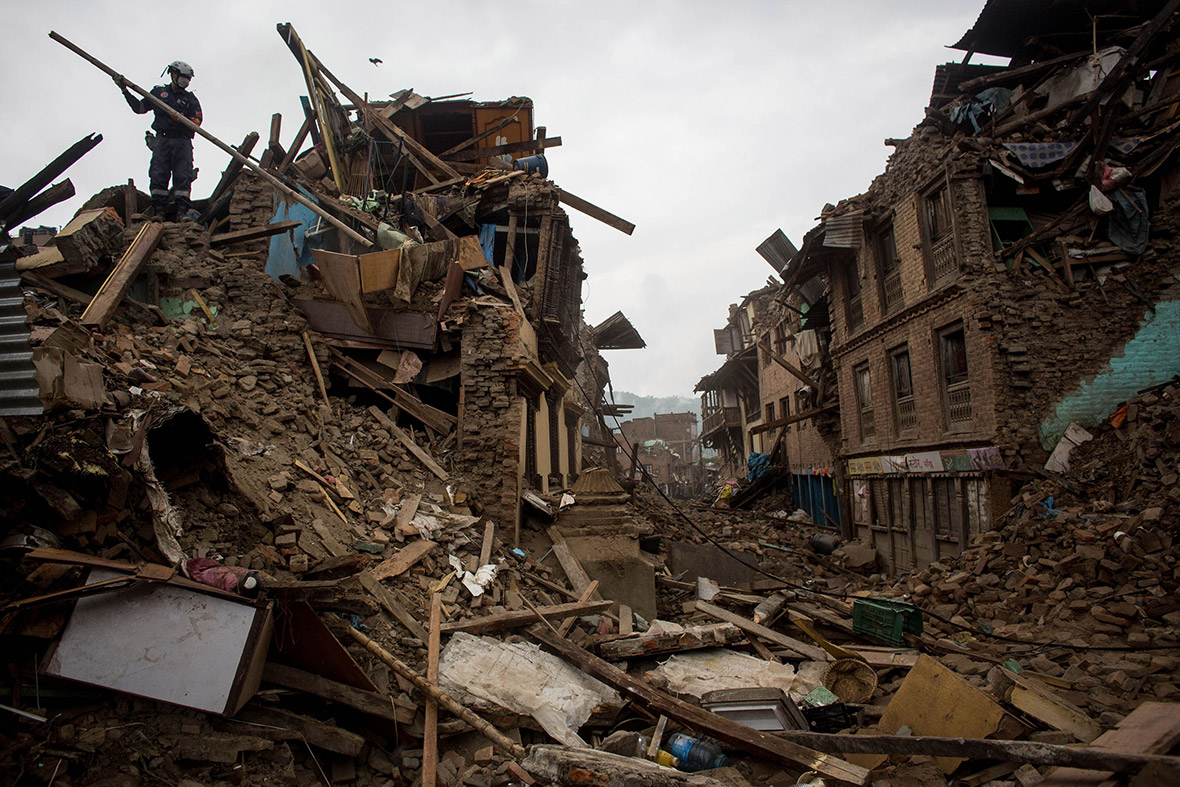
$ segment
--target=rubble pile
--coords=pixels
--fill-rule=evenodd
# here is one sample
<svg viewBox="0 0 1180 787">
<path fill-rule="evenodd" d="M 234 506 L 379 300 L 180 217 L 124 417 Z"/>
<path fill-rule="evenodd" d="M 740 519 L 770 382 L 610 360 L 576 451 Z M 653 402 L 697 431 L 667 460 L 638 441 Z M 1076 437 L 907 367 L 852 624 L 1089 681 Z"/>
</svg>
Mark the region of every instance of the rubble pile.
<svg viewBox="0 0 1180 787">
<path fill-rule="evenodd" d="M 1176 543 L 1177 521 L 1173 512 L 1180 447 L 1180 384 L 1168 384 L 1128 401 L 1092 437 L 1071 451 L 1067 473 L 1026 484 L 1000 528 L 983 534 L 958 558 L 932 564 L 892 588 L 939 617 L 929 627 L 941 631 L 957 668 L 984 675 L 989 665 L 976 659 L 981 653 L 1000 661 L 1009 655 L 1023 660 L 1028 668 L 1067 682 L 1072 699 L 1105 724 L 1114 723 L 1146 699 L 1177 701 L 1177 647 L 1180 643 L 1180 544 Z"/>
<path fill-rule="evenodd" d="M 0 641 L 8 669 L 0 709 L 0 773 L 13 785 L 355 784 L 361 787 L 555 785 L 1014 785 L 1176 781 L 1180 727 L 1180 570 L 1173 505 L 1180 494 L 1180 382 L 1158 386 L 1129 401 L 1093 434 L 1071 427 L 1072 450 L 1018 490 L 998 528 L 977 534 L 965 550 L 895 581 L 872 543 L 840 540 L 776 486 L 783 469 L 738 491 L 757 511 L 694 504 L 680 510 L 642 485 L 625 490 L 602 434 L 607 366 L 597 351 L 643 343 L 621 314 L 592 330 L 580 318 L 581 255 L 563 204 L 629 233 L 632 225 L 551 183 L 543 151 L 561 142 L 533 125 L 531 100 L 436 102 L 406 90 L 372 104 L 335 79 L 286 24 L 278 30 L 304 71 L 316 107 L 287 151 L 276 123 L 263 156 L 228 167 L 197 221 L 150 222 L 133 187 L 104 189 L 51 242 L 0 245 L 5 371 L 0 463 Z M 98 141 L 90 139 L 0 202 L 3 227 L 65 193 L 48 182 Z M 825 395 L 844 383 L 826 367 L 786 421 L 823 417 L 829 439 L 839 419 Z M 1113 309 L 1173 285 L 1106 270 L 1068 280 L 1078 293 L 1124 275 Z M 963 162 L 983 154 L 1004 177 L 1018 165 L 982 137 L 955 137 Z M 1039 141 L 1056 115 L 1031 112 L 1018 127 Z M 979 131 L 981 115 L 968 100 L 946 115 Z M 906 143 L 890 165 L 923 169 L 919 148 Z M 1040 227 L 1014 255 L 1074 225 Z M 991 272 L 1022 288 L 1019 258 Z M 1149 159 L 1172 144 L 1159 137 L 1134 148 Z M 1104 251 L 1089 261 L 1121 266 L 1124 252 Z M 753 346 L 738 361 L 758 365 Z"/>
</svg>

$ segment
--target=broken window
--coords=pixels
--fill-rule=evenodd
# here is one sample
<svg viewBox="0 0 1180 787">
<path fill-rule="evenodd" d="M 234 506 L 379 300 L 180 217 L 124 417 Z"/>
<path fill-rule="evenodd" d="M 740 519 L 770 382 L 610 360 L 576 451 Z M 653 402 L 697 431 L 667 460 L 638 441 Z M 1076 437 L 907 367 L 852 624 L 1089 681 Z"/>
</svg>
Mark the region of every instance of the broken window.
<svg viewBox="0 0 1180 787">
<path fill-rule="evenodd" d="M 962 322 L 941 331 L 939 337 L 941 370 L 948 429 L 970 428 L 972 420 L 971 396 L 964 328 Z"/>
<path fill-rule="evenodd" d="M 868 440 L 875 436 L 875 424 L 872 397 L 871 381 L 869 365 L 865 363 L 853 369 L 855 390 L 858 408 L 861 442 Z"/>
<path fill-rule="evenodd" d="M 787 330 L 785 320 L 774 327 L 773 342 L 775 352 L 781 356 L 786 354 L 787 338 Z"/>
<path fill-rule="evenodd" d="M 859 266 L 855 263 L 845 269 L 848 297 L 846 303 L 848 333 L 852 334 L 864 326 L 864 317 Z"/>
<path fill-rule="evenodd" d="M 882 306 L 883 312 L 890 313 L 904 305 L 900 262 L 893 225 L 889 222 L 883 226 L 878 235 L 877 253 L 880 271 Z"/>
<path fill-rule="evenodd" d="M 913 429 L 917 426 L 916 408 L 908 345 L 893 350 L 890 355 L 890 363 L 892 376 L 897 432 L 901 433 Z"/>
<path fill-rule="evenodd" d="M 958 260 L 954 245 L 954 238 L 949 191 L 946 184 L 942 183 L 927 193 L 923 198 L 923 235 L 926 260 L 931 282 L 937 284 L 958 272 Z"/>
</svg>

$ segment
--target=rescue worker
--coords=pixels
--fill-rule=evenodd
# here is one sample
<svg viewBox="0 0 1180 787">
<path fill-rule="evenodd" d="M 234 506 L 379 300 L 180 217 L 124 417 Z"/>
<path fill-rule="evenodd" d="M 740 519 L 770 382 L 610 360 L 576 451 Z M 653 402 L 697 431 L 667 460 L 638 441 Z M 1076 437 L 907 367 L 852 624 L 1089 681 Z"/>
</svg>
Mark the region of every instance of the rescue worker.
<svg viewBox="0 0 1180 787">
<path fill-rule="evenodd" d="M 158 217 L 183 218 L 191 211 L 191 185 L 195 175 L 193 163 L 193 132 L 178 120 L 181 115 L 198 126 L 202 121 L 202 112 L 198 99 L 187 89 L 194 74 L 192 66 L 178 59 L 167 66 L 166 71 L 170 77 L 170 84 L 156 86 L 149 92 L 170 107 L 172 112 L 164 112 L 146 99 L 137 98 L 128 91 L 123 75 L 116 75 L 114 79 L 131 109 L 139 115 L 155 110 L 155 117 L 151 127 L 156 133 L 154 142 L 148 144 L 152 151 L 149 173 L 151 208 Z"/>
</svg>

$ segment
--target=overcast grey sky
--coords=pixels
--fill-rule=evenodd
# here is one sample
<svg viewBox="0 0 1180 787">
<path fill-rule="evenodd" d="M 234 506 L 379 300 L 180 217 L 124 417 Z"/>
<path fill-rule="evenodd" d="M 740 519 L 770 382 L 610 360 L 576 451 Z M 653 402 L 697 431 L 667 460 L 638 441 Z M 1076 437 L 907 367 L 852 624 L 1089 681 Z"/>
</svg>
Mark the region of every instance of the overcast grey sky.
<svg viewBox="0 0 1180 787">
<path fill-rule="evenodd" d="M 886 164 L 885 137 L 905 137 L 922 117 L 937 64 L 960 59 L 964 53 L 944 48 L 972 25 L 984 0 L 856 0 L 704 1 L 488 2 L 235 2 L 173 3 L 132 0 L 0 0 L 6 22 L 0 32 L 0 140 L 0 182 L 14 188 L 88 132 L 101 132 L 105 141 L 68 171 L 79 195 L 32 222 L 61 226 L 92 193 L 131 178 L 146 192 L 148 154 L 142 139 L 150 118 L 132 114 L 107 76 L 47 37 L 54 30 L 147 89 L 160 82 L 160 70 L 175 58 L 190 62 L 196 73 L 191 88 L 203 104 L 206 130 L 235 145 L 252 129 L 266 137 L 272 112 L 283 114 L 283 142 L 289 142 L 299 125 L 303 76 L 274 26 L 288 20 L 327 67 L 354 90 L 379 99 L 403 87 L 434 97 L 473 90 L 476 101 L 529 95 L 534 101 L 536 121 L 565 144 L 549 150 L 550 176 L 560 186 L 637 224 L 630 238 L 570 209 L 588 275 L 582 296 L 591 325 L 622 309 L 649 344 L 645 350 L 607 352 L 614 388 L 646 395 L 689 395 L 698 378 L 718 367 L 711 330 L 724 324 L 728 306 L 774 273 L 753 249 L 779 226 L 797 244 L 825 204 L 862 192 Z M 196 198 L 207 196 L 228 160 L 224 152 L 198 138 Z"/>
</svg>

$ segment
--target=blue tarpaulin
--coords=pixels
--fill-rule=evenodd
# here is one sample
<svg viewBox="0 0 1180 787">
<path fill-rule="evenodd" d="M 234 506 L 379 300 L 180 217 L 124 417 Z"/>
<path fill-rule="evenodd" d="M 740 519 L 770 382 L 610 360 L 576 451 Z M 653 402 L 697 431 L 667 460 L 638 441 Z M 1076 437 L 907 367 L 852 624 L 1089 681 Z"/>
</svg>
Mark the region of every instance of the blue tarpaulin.
<svg viewBox="0 0 1180 787">
<path fill-rule="evenodd" d="M 770 470 L 770 459 L 769 455 L 751 452 L 748 459 L 748 473 L 747 477 L 750 482 L 755 481 Z"/>
<path fill-rule="evenodd" d="M 299 221 L 300 225 L 292 231 L 273 236 L 270 241 L 266 272 L 277 282 L 284 273 L 299 279 L 301 269 L 312 263 L 311 248 L 322 248 L 320 234 L 309 238 L 306 234 L 310 228 L 315 227 L 320 218 L 314 211 L 300 203 L 286 201 L 279 195 L 277 209 L 270 223 L 276 223 L 284 221 Z M 315 198 L 301 189 L 304 196 L 314 202 Z"/>
</svg>

